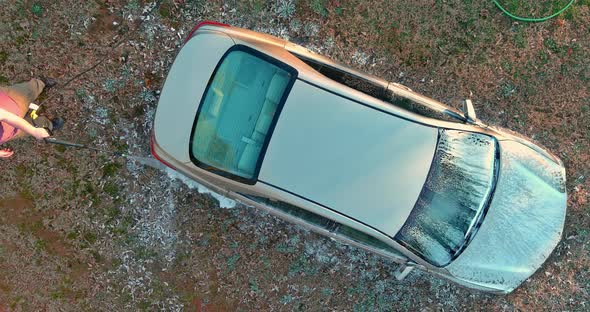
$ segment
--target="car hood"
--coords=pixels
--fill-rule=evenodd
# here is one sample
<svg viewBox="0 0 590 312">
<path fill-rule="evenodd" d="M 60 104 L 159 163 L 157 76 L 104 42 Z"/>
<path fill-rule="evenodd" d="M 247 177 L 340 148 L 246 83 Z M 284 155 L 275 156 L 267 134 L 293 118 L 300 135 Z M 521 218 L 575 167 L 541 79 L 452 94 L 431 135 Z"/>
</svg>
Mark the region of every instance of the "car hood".
<svg viewBox="0 0 590 312">
<path fill-rule="evenodd" d="M 295 83 L 281 112 L 263 161 L 258 180 L 329 208 L 392 236 L 400 229 L 414 206 L 428 174 L 436 146 L 438 129 L 408 121 L 311 85 L 300 80 Z"/>
<path fill-rule="evenodd" d="M 510 293 L 537 270 L 549 256 L 561 239 L 566 212 L 565 169 L 560 165 L 520 143 L 513 141 L 500 141 L 501 156 L 499 177 L 494 196 L 484 220 L 475 237 L 461 255 L 445 268 L 461 282 Z"/>
</svg>

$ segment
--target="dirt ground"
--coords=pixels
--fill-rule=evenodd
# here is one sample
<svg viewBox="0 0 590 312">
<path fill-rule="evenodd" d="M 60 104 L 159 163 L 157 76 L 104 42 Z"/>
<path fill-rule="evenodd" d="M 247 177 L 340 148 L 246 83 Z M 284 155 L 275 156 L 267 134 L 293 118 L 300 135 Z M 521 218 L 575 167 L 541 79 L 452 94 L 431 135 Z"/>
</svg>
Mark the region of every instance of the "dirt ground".
<svg viewBox="0 0 590 312">
<path fill-rule="evenodd" d="M 519 23 L 501 14 L 491 1 L 261 0 L 225 1 L 165 0 L 149 14 L 157 1 L 132 0 L 54 1 L 0 0 L 0 84 L 9 84 L 44 75 L 57 78 L 61 84 L 41 96 L 46 114 L 62 116 L 68 121 L 58 137 L 135 155 L 149 156 L 149 134 L 159 91 L 180 44 L 197 21 L 209 19 L 282 37 L 361 70 L 407 86 L 424 94 L 457 107 L 462 99 L 471 96 L 479 117 L 487 123 L 509 128 L 533 138 L 560 157 L 567 167 L 568 214 L 563 240 L 543 267 L 511 295 L 499 296 L 472 291 L 424 273 L 414 272 L 401 283 L 391 275 L 397 265 L 381 258 L 335 242 L 252 209 L 211 195 L 191 181 L 135 160 L 126 161 L 95 152 L 48 145 L 29 139 L 9 144 L 17 151 L 12 158 L 0 161 L 3 178 L 0 187 L 0 311 L 236 311 L 586 311 L 590 310 L 590 181 L 590 0 L 578 0 L 567 12 L 545 23 Z M 500 2 L 519 14 L 542 16 L 569 1 L 505 1 Z M 95 65 L 93 69 L 65 86 L 69 79 Z"/>
</svg>

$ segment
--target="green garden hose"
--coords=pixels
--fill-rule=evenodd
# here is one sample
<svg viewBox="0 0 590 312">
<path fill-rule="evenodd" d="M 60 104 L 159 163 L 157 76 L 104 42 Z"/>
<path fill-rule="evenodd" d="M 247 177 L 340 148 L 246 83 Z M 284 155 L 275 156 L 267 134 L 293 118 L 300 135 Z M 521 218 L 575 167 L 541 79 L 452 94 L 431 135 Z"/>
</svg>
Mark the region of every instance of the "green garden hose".
<svg viewBox="0 0 590 312">
<path fill-rule="evenodd" d="M 516 20 L 526 22 L 542 22 L 550 19 L 562 13 L 572 5 L 575 0 L 572 0 L 565 6 L 557 12 L 549 16 L 539 18 L 523 17 L 516 16 L 507 11 L 504 7 L 501 6 L 497 0 L 493 0 L 494 4 L 504 13 L 510 17 Z"/>
</svg>

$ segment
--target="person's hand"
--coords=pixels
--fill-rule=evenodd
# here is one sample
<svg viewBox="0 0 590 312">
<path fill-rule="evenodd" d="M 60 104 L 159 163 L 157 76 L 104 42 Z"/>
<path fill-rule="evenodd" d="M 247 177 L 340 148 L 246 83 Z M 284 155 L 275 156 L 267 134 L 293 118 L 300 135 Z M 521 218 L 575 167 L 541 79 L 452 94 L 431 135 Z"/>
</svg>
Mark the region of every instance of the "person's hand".
<svg viewBox="0 0 590 312">
<path fill-rule="evenodd" d="M 46 129 L 42 128 L 35 128 L 33 135 L 37 140 L 41 140 L 45 138 L 50 136 L 50 135 Z"/>
<path fill-rule="evenodd" d="M 3 148 L 5 149 L 0 149 L 0 158 L 6 158 L 11 157 L 14 153 L 14 151 L 12 149 L 8 148 Z"/>
</svg>

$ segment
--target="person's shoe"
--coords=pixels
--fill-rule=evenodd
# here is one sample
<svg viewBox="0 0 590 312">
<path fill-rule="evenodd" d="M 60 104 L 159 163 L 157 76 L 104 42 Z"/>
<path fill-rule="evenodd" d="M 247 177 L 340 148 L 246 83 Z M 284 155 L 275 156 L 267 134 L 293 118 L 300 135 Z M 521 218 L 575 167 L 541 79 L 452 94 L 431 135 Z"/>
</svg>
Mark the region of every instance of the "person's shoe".
<svg viewBox="0 0 590 312">
<path fill-rule="evenodd" d="M 45 89 L 47 90 L 57 85 L 57 80 L 53 78 L 49 77 L 41 76 L 39 78 L 45 85 Z"/>
<path fill-rule="evenodd" d="M 11 157 L 14 153 L 13 149 L 9 147 L 5 148 L 0 149 L 0 158 L 7 158 Z"/>
<path fill-rule="evenodd" d="M 58 117 L 51 119 L 52 127 L 52 131 L 57 131 L 63 128 L 65 122 L 62 118 Z"/>
</svg>

